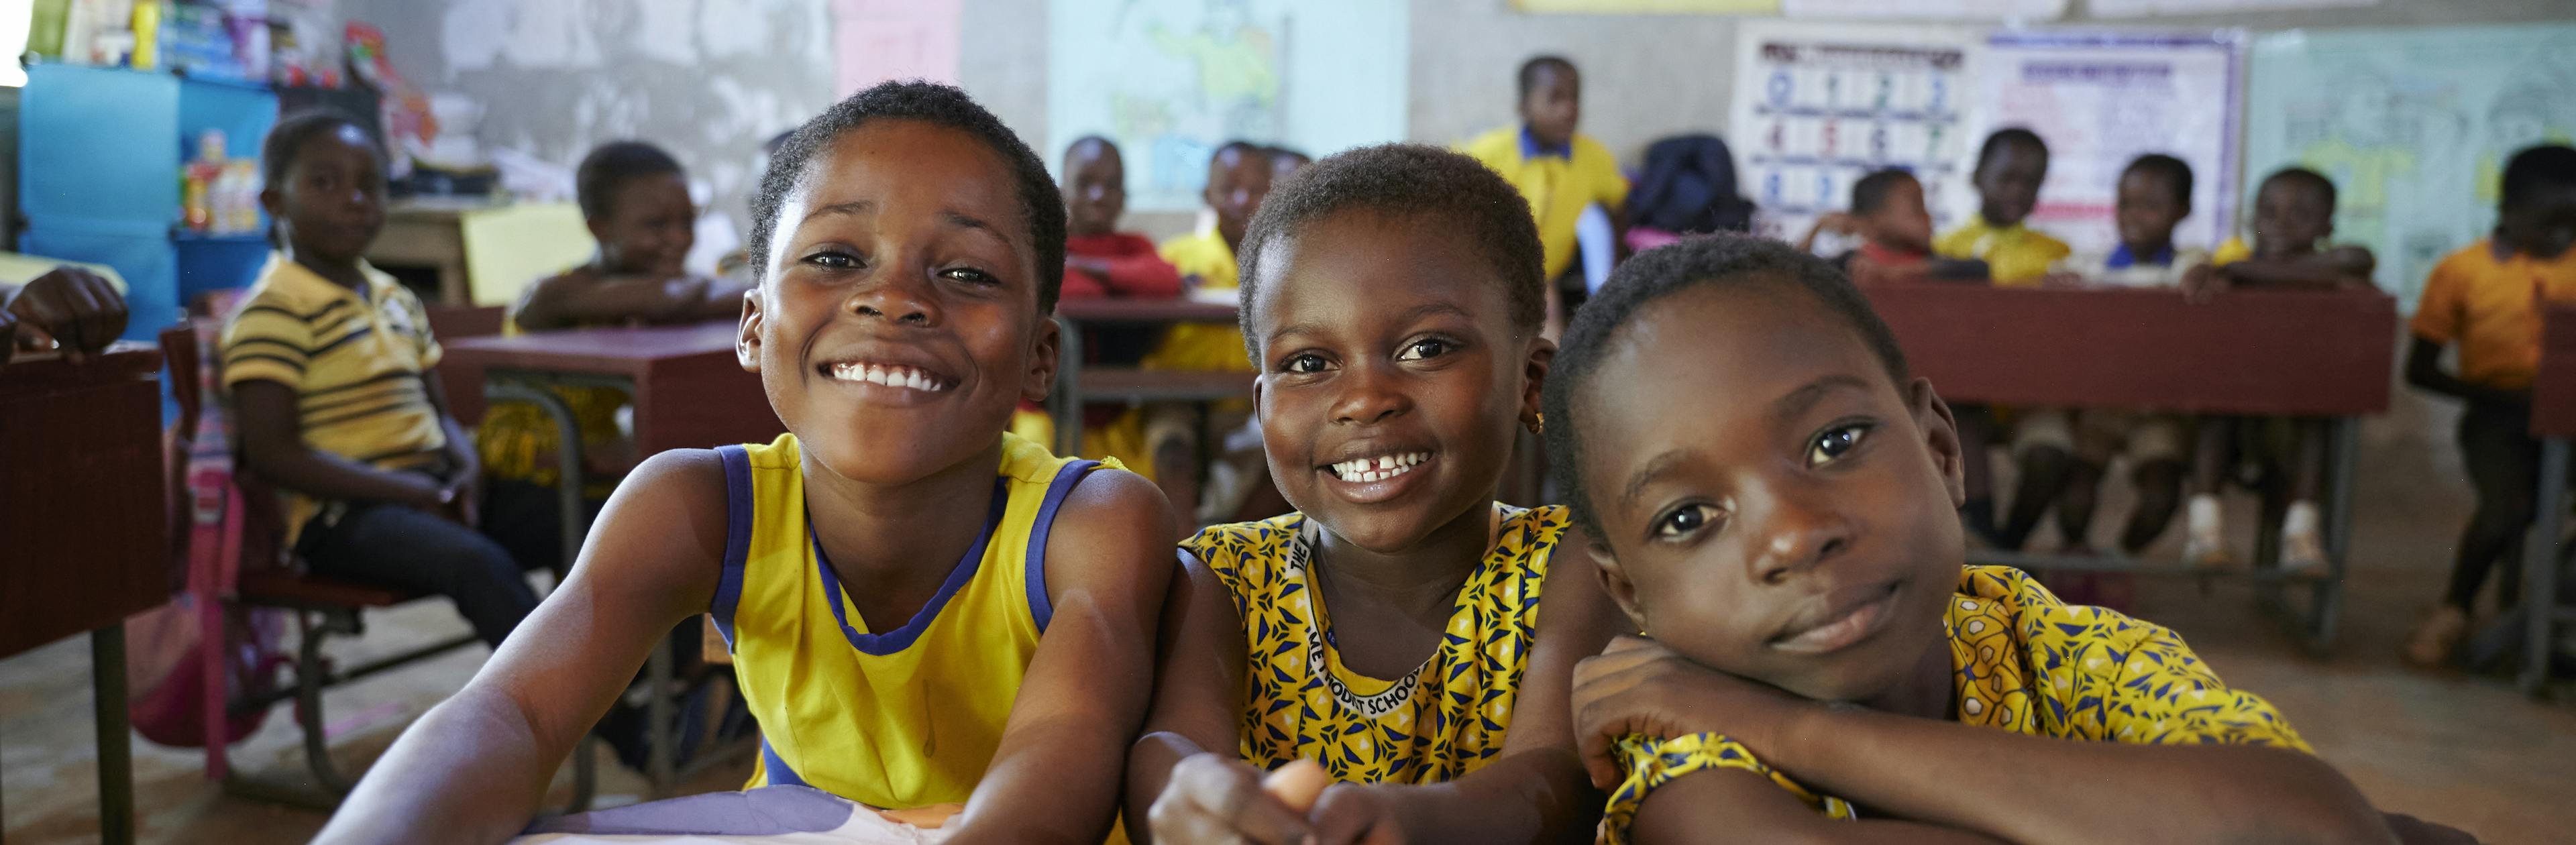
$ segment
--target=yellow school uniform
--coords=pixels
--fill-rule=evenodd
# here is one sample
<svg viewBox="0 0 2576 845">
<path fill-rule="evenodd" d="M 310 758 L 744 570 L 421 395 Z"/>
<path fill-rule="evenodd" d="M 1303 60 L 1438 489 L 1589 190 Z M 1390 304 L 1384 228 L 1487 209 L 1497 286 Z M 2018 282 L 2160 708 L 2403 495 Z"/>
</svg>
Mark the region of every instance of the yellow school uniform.
<svg viewBox="0 0 2576 845">
<path fill-rule="evenodd" d="M 1566 148 L 1553 150 L 1542 147 L 1521 125 L 1494 129 L 1463 144 L 1459 151 L 1486 164 L 1515 186 L 1532 208 L 1543 248 L 1545 278 L 1554 279 L 1566 272 L 1576 254 L 1577 220 L 1586 206 L 1596 204 L 1614 212 L 1623 205 L 1631 186 L 1608 149 L 1590 136 L 1576 133 Z"/>
<path fill-rule="evenodd" d="M 2313 752 L 2272 705 L 2255 694 L 2228 689 L 2173 631 L 2105 608 L 2067 605 L 2021 570 L 1999 566 L 1967 566 L 1942 622 L 1953 660 L 1958 721 L 2022 734 L 2092 742 L 2267 745 Z M 1763 775 L 1834 819 L 1857 817 L 1849 802 L 1813 793 L 1763 763 L 1747 748 L 1717 733 L 1674 738 L 1625 737 L 1615 751 L 1627 778 L 1613 791 L 1604 818 L 1604 831 L 1612 842 L 1625 841 L 1626 830 L 1650 791 L 1683 775 L 1710 769 L 1738 769 Z M 1961 788 L 1973 788 L 1980 772 L 1963 765 L 1957 773 Z"/>
<path fill-rule="evenodd" d="M 1246 707 L 1241 716 L 1241 758 L 1266 770 L 1300 758 L 1318 761 L 1339 782 L 1428 784 L 1454 780 L 1500 756 L 1526 667 L 1548 565 L 1569 520 L 1561 505 L 1522 510 L 1496 503 L 1494 543 L 1462 586 L 1442 645 L 1417 671 L 1395 679 L 1368 678 L 1344 667 L 1318 592 L 1310 532 L 1322 530 L 1297 513 L 1262 521 L 1210 527 L 1182 545 L 1224 583 L 1242 620 L 1250 661 Z"/>
<path fill-rule="evenodd" d="M 2231 236 L 2210 254 L 2208 261 L 2214 266 L 2222 266 L 2250 259 L 2253 253 L 2250 243 L 2240 236 Z"/>
<path fill-rule="evenodd" d="M 2037 284 L 2055 263 L 2071 255 L 2071 248 L 2065 243 L 2022 224 L 2005 227 L 1994 226 L 1979 216 L 1973 216 L 1968 222 L 1934 240 L 1934 252 L 1944 258 L 1984 260 L 1989 266 L 1993 282 L 2000 286 L 2028 286 Z"/>
<path fill-rule="evenodd" d="M 557 484 L 560 471 L 554 459 L 561 437 L 553 419 L 535 405 L 524 402 L 499 402 L 489 405 L 475 437 L 484 472 L 495 479 L 522 480 L 547 487 Z M 558 385 L 549 389 L 572 411 L 584 449 L 595 455 L 624 437 L 616 422 L 616 411 L 632 401 L 625 391 L 610 387 Z M 503 324 L 504 335 L 520 335 L 515 305 Z M 613 491 L 614 480 L 597 481 L 589 493 L 602 498 Z"/>
<path fill-rule="evenodd" d="M 1252 371 L 1242 334 L 1235 327 L 1207 324 L 1182 324 L 1171 326 L 1160 344 L 1139 363 L 1145 369 L 1186 370 Z M 1157 249 L 1162 258 L 1171 263 L 1184 277 L 1198 276 L 1200 289 L 1234 289 L 1238 287 L 1238 265 L 1233 251 L 1213 225 L 1188 235 L 1166 240 Z"/>
<path fill-rule="evenodd" d="M 845 595 L 845 588 L 810 534 L 796 438 L 791 432 L 768 444 L 719 448 L 727 481 L 729 527 L 720 583 L 709 610 L 732 655 L 742 698 L 762 728 L 761 762 L 747 788 L 783 784 L 810 786 L 872 807 L 899 809 L 967 801 L 996 751 L 1016 694 L 1050 616 L 1043 553 L 1057 509 L 1079 479 L 1104 464 L 1056 457 L 1037 444 L 1006 434 L 984 533 L 932 598 L 909 622 L 891 631 L 873 632 Z"/>
<path fill-rule="evenodd" d="M 431 333 L 421 301 L 391 277 L 361 262 L 365 284 L 360 291 L 341 286 L 274 252 L 222 330 L 220 346 L 225 390 L 253 380 L 273 381 L 296 389 L 302 442 L 315 450 L 387 470 L 424 467 L 439 461 L 447 444 L 440 412 L 429 400 L 424 379 L 443 353 Z M 281 490 L 287 513 L 287 543 L 293 543 L 301 528 L 325 506 L 319 499 Z"/>
<path fill-rule="evenodd" d="M 2539 362 L 2543 302 L 2576 298 L 2576 249 L 2545 262 L 2483 240 L 2448 255 L 2430 274 L 2410 327 L 2414 336 L 2445 345 L 2458 342 L 2460 378 L 2475 384 L 2507 391 L 2530 388 Z"/>
</svg>

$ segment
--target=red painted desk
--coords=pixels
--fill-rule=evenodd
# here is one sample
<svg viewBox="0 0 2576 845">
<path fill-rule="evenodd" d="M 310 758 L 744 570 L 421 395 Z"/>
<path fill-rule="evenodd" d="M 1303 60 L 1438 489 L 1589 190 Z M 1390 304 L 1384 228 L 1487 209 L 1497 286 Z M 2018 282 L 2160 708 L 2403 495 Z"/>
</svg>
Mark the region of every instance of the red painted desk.
<svg viewBox="0 0 2576 845">
<path fill-rule="evenodd" d="M 1080 331 L 1085 327 L 1166 325 L 1179 323 L 1234 324 L 1239 320 L 1236 306 L 1183 299 L 1136 299 L 1100 298 L 1059 301 L 1056 317 L 1063 334 L 1056 390 L 1048 402 L 1054 422 L 1056 454 L 1071 455 L 1080 453 L 1084 402 L 1105 400 L 1133 402 L 1200 401 L 1250 397 L 1253 375 L 1244 372 L 1161 370 L 1084 366 Z"/>
<path fill-rule="evenodd" d="M 2558 567 L 2565 521 L 2571 438 L 2576 438 L 2576 304 L 2551 304 L 2545 316 L 2541 359 L 2534 385 L 2531 433 L 2543 443 L 2535 520 L 2523 557 L 2526 639 L 2523 650 L 2525 663 L 2518 682 L 2525 692 L 2538 693 L 2547 680 L 2557 625 L 2576 624 L 2576 607 L 2561 606 L 2556 600 Z"/>
<path fill-rule="evenodd" d="M 462 367 L 479 372 L 487 402 L 527 402 L 545 410 L 557 426 L 559 472 L 569 482 L 558 485 L 565 519 L 565 561 L 576 560 L 587 528 L 581 519 L 584 464 L 580 450 L 579 427 L 569 408 L 549 388 L 556 386 L 607 386 L 626 391 L 632 398 L 634 440 L 640 457 L 675 448 L 706 448 L 735 443 L 767 443 L 786 430 L 769 405 L 758 376 L 741 369 L 735 355 L 736 323 L 707 323 L 693 326 L 595 329 L 462 339 L 447 343 L 442 368 Z M 666 695 L 651 695 L 647 721 L 654 729 L 647 769 L 655 797 L 665 796 L 685 773 L 676 771 L 669 751 L 678 742 Z M 673 670 L 668 648 L 656 648 L 648 666 L 654 690 L 668 689 Z M 722 761 L 724 755 L 706 755 L 693 768 Z"/>
<path fill-rule="evenodd" d="M 131 843 L 134 831 L 125 677 L 123 620 L 167 602 L 175 587 L 161 427 L 160 352 L 149 347 L 122 345 L 81 365 L 48 355 L 22 357 L 0 367 L 0 516 L 0 658 L 84 631 L 91 635 L 102 840 L 111 843 Z"/>
<path fill-rule="evenodd" d="M 2195 414 L 2331 417 L 2325 524 L 2329 574 L 2315 581 L 2305 624 L 2313 645 L 2324 646 L 2334 635 L 2350 533 L 2352 468 L 2356 461 L 2358 418 L 2386 411 L 2390 394 L 2397 333 L 2396 302 L 2385 295 L 2338 292 L 2238 291 L 2197 306 L 2170 289 L 2038 289 L 1928 283 L 1872 286 L 1864 291 L 1898 338 L 1915 373 L 1929 379 L 1945 400 L 2029 405 L 2161 409 Z M 2115 557 L 2075 558 L 1982 552 L 1979 560 L 2054 569 L 2086 569 L 2201 576 L 2215 573 L 2174 563 L 2147 563 Z M 2215 572 L 2277 580 L 2277 569 Z"/>
</svg>

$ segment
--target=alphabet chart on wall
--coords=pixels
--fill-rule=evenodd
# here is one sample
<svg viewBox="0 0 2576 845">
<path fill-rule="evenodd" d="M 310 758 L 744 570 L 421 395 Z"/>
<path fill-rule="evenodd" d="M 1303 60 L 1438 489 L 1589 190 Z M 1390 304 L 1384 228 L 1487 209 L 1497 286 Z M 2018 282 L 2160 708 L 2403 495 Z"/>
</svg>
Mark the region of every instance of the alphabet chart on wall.
<svg viewBox="0 0 2576 845">
<path fill-rule="evenodd" d="M 1731 142 L 1740 157 L 1741 183 L 1762 210 L 1755 230 L 1769 236 L 1795 240 L 1821 214 L 1846 208 L 1852 183 L 1870 171 L 1892 167 L 1912 171 L 1924 184 L 1937 227 L 1955 222 L 1942 214 L 1945 196 L 1967 190 L 1962 129 L 1975 92 L 1970 82 L 1982 38 L 1976 30 L 1962 27 L 1890 27 L 1747 21 L 1740 27 Z"/>
</svg>

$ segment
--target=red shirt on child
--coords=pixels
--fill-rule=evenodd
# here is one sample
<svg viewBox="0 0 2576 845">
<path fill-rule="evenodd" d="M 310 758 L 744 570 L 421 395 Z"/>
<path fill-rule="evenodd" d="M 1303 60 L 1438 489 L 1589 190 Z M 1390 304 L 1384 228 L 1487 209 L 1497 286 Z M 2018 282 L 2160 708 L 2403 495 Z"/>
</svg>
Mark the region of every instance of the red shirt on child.
<svg viewBox="0 0 2576 845">
<path fill-rule="evenodd" d="M 1115 296 L 1125 298 L 1172 298 L 1182 294 L 1182 280 L 1175 268 L 1159 256 L 1153 242 L 1141 236 L 1127 233 L 1112 233 L 1104 235 L 1067 237 L 1066 252 L 1068 258 L 1098 259 L 1107 262 L 1106 272 L 1097 274 L 1066 266 L 1059 298 L 1067 299 Z"/>
</svg>

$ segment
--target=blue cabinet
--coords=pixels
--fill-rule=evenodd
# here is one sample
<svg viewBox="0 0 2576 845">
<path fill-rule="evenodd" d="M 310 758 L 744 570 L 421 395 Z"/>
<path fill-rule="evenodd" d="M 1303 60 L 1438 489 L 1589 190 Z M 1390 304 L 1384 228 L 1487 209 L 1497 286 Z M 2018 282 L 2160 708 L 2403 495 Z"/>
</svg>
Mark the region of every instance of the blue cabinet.
<svg viewBox="0 0 2576 845">
<path fill-rule="evenodd" d="M 26 226 L 18 247 L 29 254 L 110 265 L 127 280 L 131 316 L 125 338 L 146 341 L 182 317 L 184 304 L 202 292 L 248 285 L 268 252 L 262 235 L 203 235 L 181 229 L 180 171 L 205 129 L 221 129 L 233 157 L 252 156 L 277 118 L 277 96 L 263 85 L 181 78 L 167 73 L 49 64 L 29 66 L 20 112 L 20 203 Z"/>
</svg>

